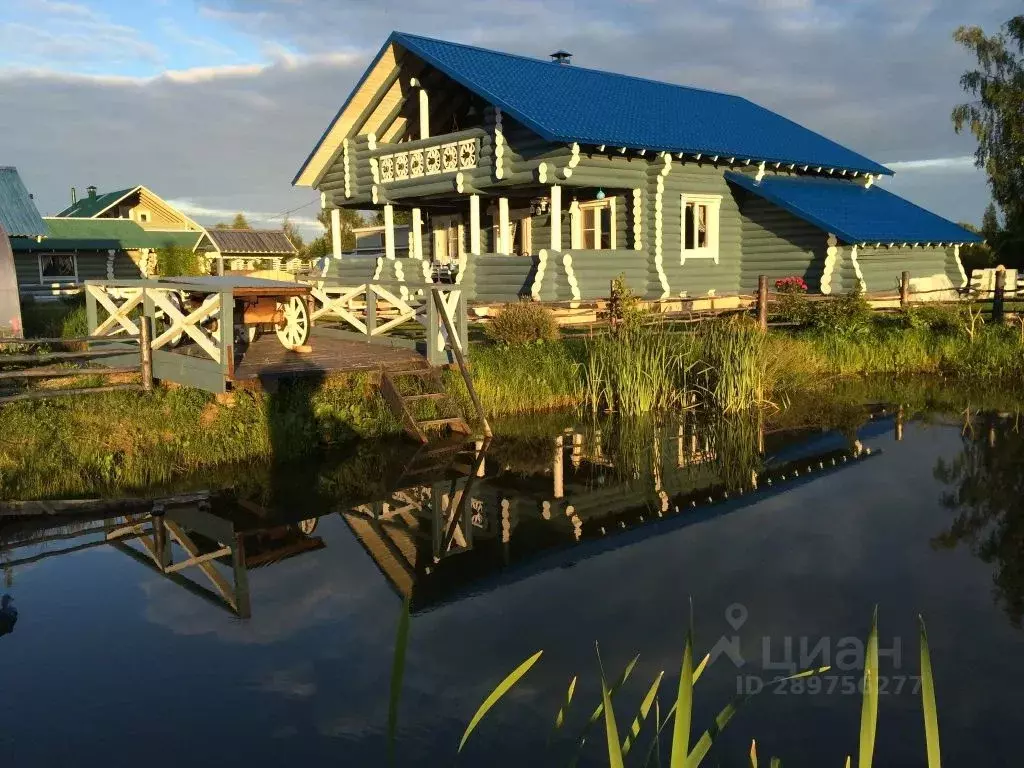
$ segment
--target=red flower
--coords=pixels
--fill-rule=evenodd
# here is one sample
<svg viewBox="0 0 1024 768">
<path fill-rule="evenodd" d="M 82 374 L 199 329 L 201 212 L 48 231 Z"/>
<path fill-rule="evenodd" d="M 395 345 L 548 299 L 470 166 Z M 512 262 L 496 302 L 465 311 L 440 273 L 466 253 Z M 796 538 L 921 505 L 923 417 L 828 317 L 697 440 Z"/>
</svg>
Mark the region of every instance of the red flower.
<svg viewBox="0 0 1024 768">
<path fill-rule="evenodd" d="M 808 291 L 808 286 L 802 277 L 798 276 L 791 276 L 785 278 L 777 279 L 775 282 L 776 289 L 780 292 L 789 293 L 800 293 Z"/>
</svg>

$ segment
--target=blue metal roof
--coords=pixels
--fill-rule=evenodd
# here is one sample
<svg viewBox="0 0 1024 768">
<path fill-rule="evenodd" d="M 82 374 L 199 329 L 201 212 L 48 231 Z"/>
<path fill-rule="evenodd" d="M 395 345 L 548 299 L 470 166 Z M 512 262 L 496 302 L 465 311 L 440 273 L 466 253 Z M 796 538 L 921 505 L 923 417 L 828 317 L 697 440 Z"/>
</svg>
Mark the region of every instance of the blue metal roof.
<svg viewBox="0 0 1024 768">
<path fill-rule="evenodd" d="M 732 95 L 523 57 L 394 31 L 385 46 L 394 41 L 550 141 L 712 155 L 842 169 L 878 174 L 891 174 L 891 170 L 867 158 L 746 99 Z"/>
<path fill-rule="evenodd" d="M 9 237 L 33 237 L 46 236 L 49 232 L 15 167 L 0 167 L 0 224 Z"/>
<path fill-rule="evenodd" d="M 728 180 L 849 243 L 977 243 L 983 241 L 980 236 L 875 185 L 867 188 L 857 181 L 801 176 L 769 175 L 758 182 L 752 177 L 731 171 L 724 174 Z"/>
</svg>

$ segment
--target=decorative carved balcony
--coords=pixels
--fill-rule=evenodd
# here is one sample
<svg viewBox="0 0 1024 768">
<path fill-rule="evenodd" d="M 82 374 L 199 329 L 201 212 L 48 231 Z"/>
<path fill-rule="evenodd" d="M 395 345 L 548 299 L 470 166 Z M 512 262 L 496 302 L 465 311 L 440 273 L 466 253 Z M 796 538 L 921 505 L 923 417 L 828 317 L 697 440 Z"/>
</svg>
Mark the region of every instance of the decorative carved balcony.
<svg viewBox="0 0 1024 768">
<path fill-rule="evenodd" d="M 384 184 L 457 172 L 463 170 L 477 168 L 480 156 L 480 138 L 469 138 L 455 141 L 442 142 L 432 145 L 414 147 L 406 150 L 380 154 L 377 158 L 379 170 L 379 183 Z"/>
</svg>

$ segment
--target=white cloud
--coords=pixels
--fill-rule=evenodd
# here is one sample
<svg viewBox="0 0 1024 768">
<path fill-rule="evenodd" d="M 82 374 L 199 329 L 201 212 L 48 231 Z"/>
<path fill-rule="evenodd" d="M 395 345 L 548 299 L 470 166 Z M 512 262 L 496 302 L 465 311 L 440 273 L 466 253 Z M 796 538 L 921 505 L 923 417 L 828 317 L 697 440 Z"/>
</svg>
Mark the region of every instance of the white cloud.
<svg viewBox="0 0 1024 768">
<path fill-rule="evenodd" d="M 883 164 L 895 172 L 915 172 L 940 171 L 944 172 L 967 171 L 972 171 L 976 170 L 974 155 L 966 156 L 944 157 L 918 160 L 888 162 Z"/>
<path fill-rule="evenodd" d="M 286 215 L 282 212 L 268 212 L 207 206 L 189 199 L 176 199 L 167 201 L 190 217 L 210 222 L 214 220 L 221 221 L 229 221 L 240 211 L 251 224 L 257 223 L 269 228 L 280 228 Z M 316 216 L 302 215 L 295 215 L 297 212 L 287 214 L 289 221 L 298 226 L 305 228 L 314 228 L 322 231 L 322 226 Z M 319 198 L 310 202 L 300 210 L 307 210 L 315 206 L 319 206 Z"/>
</svg>

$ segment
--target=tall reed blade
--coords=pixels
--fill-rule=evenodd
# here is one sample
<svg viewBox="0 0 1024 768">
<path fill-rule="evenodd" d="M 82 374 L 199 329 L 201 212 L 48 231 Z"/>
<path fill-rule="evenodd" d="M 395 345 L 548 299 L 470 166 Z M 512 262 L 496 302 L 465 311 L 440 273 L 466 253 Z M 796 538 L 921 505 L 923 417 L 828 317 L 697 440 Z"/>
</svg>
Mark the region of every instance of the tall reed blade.
<svg viewBox="0 0 1024 768">
<path fill-rule="evenodd" d="M 631 725 L 630 730 L 622 744 L 622 753 L 624 757 L 628 755 L 630 750 L 642 727 L 643 723 L 648 716 L 656 698 L 658 690 L 665 672 L 659 672 L 652 685 L 643 699 L 639 710 Z"/>
<path fill-rule="evenodd" d="M 919 616 L 920 634 L 920 666 L 922 705 L 926 742 L 928 768 L 940 768 L 941 762 L 937 710 L 933 675 L 930 658 L 930 652 L 925 623 L 923 617 Z"/>
<path fill-rule="evenodd" d="M 619 737 L 610 695 L 606 681 L 602 673 L 601 679 L 602 691 L 602 698 L 606 730 L 606 735 L 609 763 L 609 768 L 624 768 L 623 755 L 619 745 Z"/>
<path fill-rule="evenodd" d="M 559 709 L 555 720 L 554 729 L 559 730 L 564 725 L 565 719 L 572 701 L 578 677 L 574 676 L 569 684 L 565 701 Z"/>
<path fill-rule="evenodd" d="M 410 622 L 410 610 L 411 596 L 406 596 L 400 615 L 395 644 L 391 676 L 388 715 L 387 739 L 388 745 L 389 763 L 393 764 L 399 704 L 403 680 Z"/>
<path fill-rule="evenodd" d="M 756 740 L 752 740 L 749 755 L 750 760 L 751 768 L 758 768 L 758 760 L 756 746 Z"/>
<path fill-rule="evenodd" d="M 670 768 L 686 768 L 689 749 L 689 741 L 692 711 L 694 677 L 693 660 L 693 622 L 691 617 L 685 644 L 680 678 L 675 707 L 675 711 L 670 759 Z"/>
<path fill-rule="evenodd" d="M 461 752 L 470 735 L 484 717 L 491 709 L 533 666 L 540 658 L 544 651 L 538 651 L 522 663 L 505 678 L 495 688 L 485 699 L 474 715 L 466 729 L 459 745 L 458 751 Z"/>
<path fill-rule="evenodd" d="M 879 686 L 879 668 L 877 620 L 878 610 L 876 605 L 873 613 L 872 624 L 865 653 L 865 660 L 858 760 L 858 768 L 871 768 L 877 725 Z"/>
<path fill-rule="evenodd" d="M 602 702 L 598 705 L 592 713 L 585 726 L 578 741 L 577 751 L 569 764 L 570 768 L 574 768 L 577 764 L 584 748 L 590 729 L 601 717 L 604 712 L 604 702 L 602 697 Z M 638 653 L 626 666 L 618 679 L 609 690 L 609 696 L 614 697 L 617 692 L 628 679 L 640 658 Z M 600 655 L 598 651 L 599 664 L 600 662 Z"/>
</svg>

